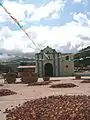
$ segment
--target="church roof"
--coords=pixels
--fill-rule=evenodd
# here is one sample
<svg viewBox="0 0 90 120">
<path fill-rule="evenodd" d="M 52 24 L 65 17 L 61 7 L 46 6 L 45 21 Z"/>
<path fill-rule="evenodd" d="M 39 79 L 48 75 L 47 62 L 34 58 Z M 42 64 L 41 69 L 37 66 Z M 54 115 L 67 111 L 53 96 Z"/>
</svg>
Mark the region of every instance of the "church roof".
<svg viewBox="0 0 90 120">
<path fill-rule="evenodd" d="M 37 66 L 20 66 L 16 67 L 20 69 L 21 68 L 35 68 Z"/>
</svg>

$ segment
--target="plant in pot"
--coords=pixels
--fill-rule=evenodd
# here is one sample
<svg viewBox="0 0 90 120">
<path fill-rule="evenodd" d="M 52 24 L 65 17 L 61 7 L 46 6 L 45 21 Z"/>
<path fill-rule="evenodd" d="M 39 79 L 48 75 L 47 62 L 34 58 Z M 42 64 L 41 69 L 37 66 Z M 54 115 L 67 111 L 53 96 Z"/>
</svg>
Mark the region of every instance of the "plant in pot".
<svg viewBox="0 0 90 120">
<path fill-rule="evenodd" d="M 81 79 L 81 75 L 75 75 L 76 80 L 77 79 Z"/>
<path fill-rule="evenodd" d="M 50 79 L 50 77 L 48 76 L 43 76 L 43 80 L 45 81 L 49 81 Z"/>
</svg>

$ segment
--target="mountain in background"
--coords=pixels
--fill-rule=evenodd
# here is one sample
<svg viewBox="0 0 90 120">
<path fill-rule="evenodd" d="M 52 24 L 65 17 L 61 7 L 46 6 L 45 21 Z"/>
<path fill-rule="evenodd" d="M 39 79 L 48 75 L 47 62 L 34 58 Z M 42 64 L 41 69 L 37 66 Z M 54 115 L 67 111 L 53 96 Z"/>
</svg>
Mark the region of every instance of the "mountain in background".
<svg viewBox="0 0 90 120">
<path fill-rule="evenodd" d="M 90 65 L 90 46 L 87 47 L 81 50 L 77 53 L 74 55 L 74 59 L 76 59 L 75 64 L 75 66 L 85 66 Z"/>
<path fill-rule="evenodd" d="M 0 49 L 0 60 L 5 60 L 12 59 L 12 60 L 19 57 L 19 58 L 28 57 L 33 58 L 35 55 L 36 54 L 31 52 L 27 53 L 23 53 L 22 51 L 16 50 L 12 50 Z"/>
<path fill-rule="evenodd" d="M 35 52 L 31 52 L 25 53 L 20 50 L 8 50 L 1 48 L 0 51 L 0 60 L 12 60 L 25 58 L 29 58 L 30 59 L 35 58 L 35 54 L 36 50 Z M 78 59 L 84 57 L 82 58 L 89 56 L 90 56 L 90 46 L 89 46 L 85 48 L 80 50 L 81 51 L 75 50 L 77 51 L 72 51 L 72 53 L 76 53 L 74 56 L 75 59 Z M 66 53 L 61 51 L 63 50 L 59 47 L 59 48 L 55 50 L 59 51 L 57 52 Z M 71 53 L 70 50 L 69 53 Z M 68 54 L 68 49 L 67 52 Z"/>
<path fill-rule="evenodd" d="M 19 50 L 16 49 L 12 50 L 8 50 L 1 48 L 0 51 L 0 59 L 4 60 L 5 59 L 11 59 L 15 57 L 31 57 L 31 58 L 35 56 L 35 53 L 39 52 L 37 48 L 36 47 L 34 52 L 30 52 L 26 53 L 22 52 L 21 48 L 20 50 L 18 49 Z M 83 44 L 83 42 L 79 43 L 81 44 L 74 44 L 76 45 L 72 46 L 71 42 L 67 42 L 66 45 L 60 46 L 62 45 L 56 44 L 53 46 L 53 49 L 56 49 L 57 52 L 66 53 L 75 53 L 79 51 L 77 50 L 83 47 L 81 47 Z M 44 46 L 48 47 L 46 45 L 42 44 L 38 44 L 39 47 L 40 45 L 40 49 L 44 49 L 46 47 Z"/>
<path fill-rule="evenodd" d="M 6 71 L 7 70 L 9 70 L 16 71 L 18 66 L 20 65 L 24 65 L 29 64 L 27 65 L 34 64 L 35 66 L 35 55 L 34 51 L 33 53 L 29 52 L 31 53 L 24 53 L 20 51 L 16 51 L 16 50 L 9 51 L 5 49 L 0 49 L 0 66 L 1 64 L 0 70 L 1 68 Z M 90 65 L 90 46 L 87 47 L 79 51 L 75 54 L 74 55 L 74 59 L 77 59 L 73 62 L 76 63 L 73 65 L 78 66 L 85 66 Z M 79 59 L 83 58 L 83 60 L 81 60 Z"/>
</svg>

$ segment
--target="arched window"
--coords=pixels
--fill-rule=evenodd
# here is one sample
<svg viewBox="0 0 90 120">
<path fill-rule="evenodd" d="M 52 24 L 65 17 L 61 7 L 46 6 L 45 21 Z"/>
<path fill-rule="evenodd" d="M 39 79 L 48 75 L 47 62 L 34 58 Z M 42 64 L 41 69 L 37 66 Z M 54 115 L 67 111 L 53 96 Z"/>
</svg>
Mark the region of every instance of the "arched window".
<svg viewBox="0 0 90 120">
<path fill-rule="evenodd" d="M 68 65 L 66 65 L 66 68 L 68 68 Z"/>
<path fill-rule="evenodd" d="M 66 60 L 69 60 L 69 56 L 66 56 Z"/>
</svg>

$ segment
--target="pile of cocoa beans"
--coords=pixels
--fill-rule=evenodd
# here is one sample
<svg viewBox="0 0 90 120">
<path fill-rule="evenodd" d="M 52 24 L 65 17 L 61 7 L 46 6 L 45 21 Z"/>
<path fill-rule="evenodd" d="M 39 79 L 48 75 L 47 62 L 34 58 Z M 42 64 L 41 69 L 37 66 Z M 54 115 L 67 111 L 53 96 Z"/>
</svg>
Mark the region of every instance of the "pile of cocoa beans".
<svg viewBox="0 0 90 120">
<path fill-rule="evenodd" d="M 5 85 L 1 84 L 0 84 L 1 87 Z"/>
<path fill-rule="evenodd" d="M 54 82 L 60 81 L 62 80 L 50 80 Z"/>
<path fill-rule="evenodd" d="M 16 94 L 17 93 L 8 89 L 0 89 L 0 96 L 4 96 Z"/>
<path fill-rule="evenodd" d="M 50 85 L 48 84 L 52 82 L 50 81 L 43 81 L 45 82 L 41 82 L 29 83 L 28 86 L 37 86 L 46 85 Z"/>
<path fill-rule="evenodd" d="M 90 83 L 90 80 L 84 80 L 82 81 L 80 82 L 82 83 Z"/>
<path fill-rule="evenodd" d="M 61 83 L 57 84 L 54 84 L 49 87 L 51 88 L 67 88 L 78 87 L 78 86 L 72 83 Z"/>
<path fill-rule="evenodd" d="M 76 96 L 77 95 L 72 96 L 68 96 L 64 95 L 65 96 L 60 95 L 58 96 L 51 96 L 43 98 L 38 99 L 25 102 L 23 105 L 16 106 L 15 108 L 10 109 L 6 109 L 5 113 L 7 113 L 6 118 L 6 120 L 90 120 L 90 96 L 83 95 L 83 96 L 78 95 Z"/>
</svg>

